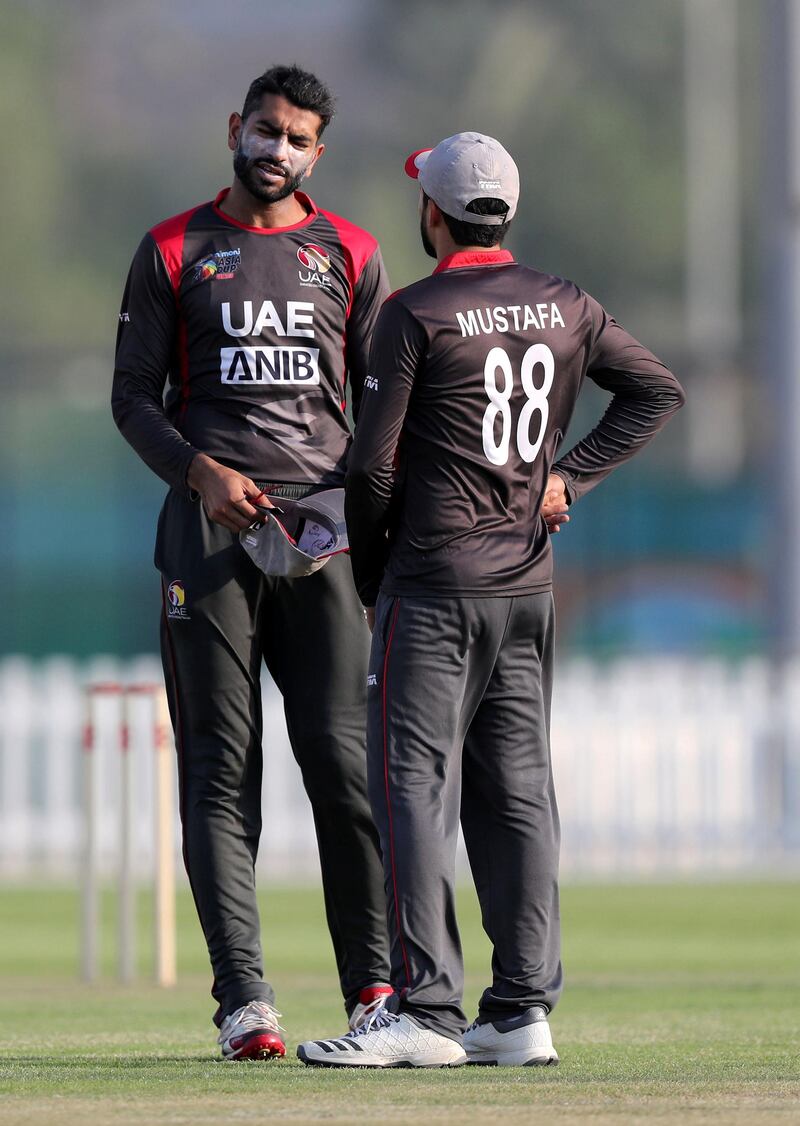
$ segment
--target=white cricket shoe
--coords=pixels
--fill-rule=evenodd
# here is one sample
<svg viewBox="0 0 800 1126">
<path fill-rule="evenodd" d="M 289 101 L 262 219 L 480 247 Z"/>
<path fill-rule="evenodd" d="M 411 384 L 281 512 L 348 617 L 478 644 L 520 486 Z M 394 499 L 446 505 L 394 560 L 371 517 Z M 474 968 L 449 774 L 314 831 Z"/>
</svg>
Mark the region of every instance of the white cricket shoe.
<svg viewBox="0 0 800 1126">
<path fill-rule="evenodd" d="M 558 1056 L 553 1046 L 546 1010 L 539 1006 L 535 1006 L 514 1017 L 489 1023 L 480 1023 L 476 1020 L 464 1033 L 464 1046 L 469 1064 L 480 1064 L 490 1066 L 520 1066 L 553 1065 L 558 1063 Z"/>
<path fill-rule="evenodd" d="M 394 1014 L 382 1007 L 357 1029 L 337 1039 L 310 1041 L 300 1044 L 297 1050 L 298 1057 L 307 1065 L 333 1067 L 364 1067 L 381 1068 L 404 1067 L 457 1067 L 467 1062 L 467 1058 L 461 1046 L 451 1039 L 419 1025 L 406 1014 Z"/>
<path fill-rule="evenodd" d="M 249 1059 L 268 1059 L 285 1056 L 285 1046 L 281 1033 L 285 1031 L 278 1023 L 279 1013 L 268 1002 L 261 1000 L 252 1000 L 223 1019 L 218 1038 L 223 1057 L 228 1060 Z"/>
<path fill-rule="evenodd" d="M 372 1016 L 385 1006 L 388 1000 L 393 994 L 393 988 L 389 985 L 382 982 L 366 987 L 360 991 L 357 1004 L 349 1018 L 349 1027 L 351 1031 L 355 1031 L 365 1023 Z"/>
</svg>

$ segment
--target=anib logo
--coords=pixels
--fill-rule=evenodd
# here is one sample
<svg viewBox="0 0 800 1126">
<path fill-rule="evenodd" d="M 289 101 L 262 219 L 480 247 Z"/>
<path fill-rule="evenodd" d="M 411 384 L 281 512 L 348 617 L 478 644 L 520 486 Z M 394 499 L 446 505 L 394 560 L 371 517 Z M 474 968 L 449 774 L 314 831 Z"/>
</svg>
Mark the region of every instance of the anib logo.
<svg viewBox="0 0 800 1126">
<path fill-rule="evenodd" d="M 331 266 L 330 258 L 327 252 L 321 246 L 314 244 L 305 244 L 298 249 L 297 256 L 300 263 L 308 269 L 321 274 L 327 273 Z"/>
<path fill-rule="evenodd" d="M 167 590 L 167 596 L 170 603 L 174 608 L 182 607 L 185 602 L 185 591 L 182 583 L 179 579 L 171 583 Z"/>
</svg>

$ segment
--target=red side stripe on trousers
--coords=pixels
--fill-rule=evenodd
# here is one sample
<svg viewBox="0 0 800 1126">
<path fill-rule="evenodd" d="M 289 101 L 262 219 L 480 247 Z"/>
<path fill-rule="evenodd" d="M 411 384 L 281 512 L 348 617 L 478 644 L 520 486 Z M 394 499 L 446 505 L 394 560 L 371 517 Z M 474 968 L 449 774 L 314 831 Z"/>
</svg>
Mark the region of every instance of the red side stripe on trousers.
<svg viewBox="0 0 800 1126">
<path fill-rule="evenodd" d="M 180 763 L 178 781 L 182 845 L 182 856 L 198 918 L 201 918 L 199 902 L 195 893 L 189 862 L 186 828 L 185 776 L 186 772 L 184 754 L 183 725 L 180 707 L 180 696 L 178 685 L 177 665 L 173 643 L 169 628 L 165 579 L 161 576 L 162 610 L 166 647 L 172 677 L 175 709 L 175 723 L 174 728 L 176 752 Z M 212 988 L 216 988 L 216 979 Z"/>
<path fill-rule="evenodd" d="M 162 575 L 161 580 L 162 606 L 162 613 L 167 654 L 172 677 L 175 708 L 175 740 L 177 756 L 180 760 L 181 768 L 179 779 L 179 799 L 181 823 L 185 825 L 185 811 L 183 778 L 185 774 L 183 756 L 183 727 L 180 709 L 177 670 L 177 665 L 172 638 L 169 631 L 167 600 L 165 586 L 165 581 Z M 183 854 L 184 864 L 191 883 L 191 875 L 189 871 L 188 858 L 185 843 L 185 834 L 181 833 L 184 838 L 183 845 Z"/>
<path fill-rule="evenodd" d="M 388 747 L 387 700 L 387 685 L 390 651 L 399 610 L 400 600 L 396 598 L 385 652 L 383 668 L 382 701 L 383 735 L 385 789 L 386 795 L 389 831 L 390 857 L 397 929 L 407 981 L 407 989 L 412 985 L 408 959 L 402 932 L 396 870 L 393 824 L 390 793 Z"/>
</svg>

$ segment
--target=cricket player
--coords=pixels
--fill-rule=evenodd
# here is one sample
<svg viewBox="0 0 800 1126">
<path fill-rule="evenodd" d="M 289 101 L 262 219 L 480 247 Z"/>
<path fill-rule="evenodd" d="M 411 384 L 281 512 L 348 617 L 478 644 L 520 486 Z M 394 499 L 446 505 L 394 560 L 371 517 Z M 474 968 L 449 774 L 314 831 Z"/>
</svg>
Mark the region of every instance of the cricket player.
<svg viewBox="0 0 800 1126">
<path fill-rule="evenodd" d="M 120 314 L 112 399 L 114 421 L 138 454 L 170 487 L 159 520 L 155 555 L 163 586 L 162 657 L 177 746 L 185 864 L 210 955 L 220 1048 L 225 1058 L 269 1058 L 286 1052 L 272 988 L 264 979 L 254 871 L 261 827 L 262 729 L 260 678 L 263 660 L 283 696 L 289 736 L 314 813 L 327 914 L 347 1012 L 353 1025 L 391 994 L 381 860 L 367 794 L 364 738 L 369 634 L 346 555 L 335 556 L 313 574 L 298 578 L 262 573 L 242 548 L 238 533 L 263 519 L 265 510 L 343 485 L 351 437 L 345 413 L 346 380 L 358 415 L 372 329 L 388 288 L 380 251 L 372 235 L 316 205 L 301 189 L 325 151 L 321 138 L 335 110 L 331 93 L 316 77 L 295 67 L 276 66 L 251 83 L 242 110 L 229 119 L 228 146 L 233 152 L 234 183 L 211 200 L 163 222 L 146 234 L 133 259 Z"/>
<path fill-rule="evenodd" d="M 550 532 L 563 523 L 568 507 L 644 446 L 683 403 L 683 392 L 672 374 L 577 285 L 521 264 L 501 246 L 518 205 L 519 171 L 496 139 L 463 132 L 409 158 L 406 170 L 420 181 L 421 235 L 425 250 L 439 261 L 432 275 L 391 296 L 378 318 L 346 488 L 346 509 L 356 586 L 374 621 L 368 692 L 368 766 L 370 797 L 382 844 L 392 955 L 393 1000 L 341 1039 L 304 1043 L 297 1052 L 306 1063 L 333 1066 L 455 1066 L 465 1062 L 519 1066 L 557 1062 L 547 1019 L 562 990 L 557 879 L 559 827 L 551 770 L 549 731 L 554 634 Z M 469 1029 L 462 1006 L 463 966 L 454 902 L 454 872 L 459 816 L 493 954 L 492 977 Z M 590 434 L 556 462 L 556 455 L 585 376 L 613 394 L 607 412 Z"/>
</svg>

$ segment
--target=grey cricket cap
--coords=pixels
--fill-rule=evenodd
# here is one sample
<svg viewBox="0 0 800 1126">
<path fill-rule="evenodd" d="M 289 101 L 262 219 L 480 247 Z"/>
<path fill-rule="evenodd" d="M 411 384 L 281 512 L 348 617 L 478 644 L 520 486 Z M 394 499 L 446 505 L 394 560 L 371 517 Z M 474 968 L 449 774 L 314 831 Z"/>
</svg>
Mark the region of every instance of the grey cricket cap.
<svg viewBox="0 0 800 1126">
<path fill-rule="evenodd" d="M 476 132 L 462 132 L 447 138 L 431 149 L 420 150 L 410 155 L 405 163 L 405 171 L 409 176 L 418 180 L 423 190 L 444 213 L 455 219 L 479 225 L 500 225 L 512 219 L 516 211 L 519 195 L 519 174 L 516 164 L 504 147 L 494 138 Z M 477 199 L 500 199 L 509 209 L 504 215 L 479 215 L 467 210 L 468 205 Z"/>
<path fill-rule="evenodd" d="M 291 578 L 297 578 L 309 575 L 320 569 L 332 555 L 348 550 L 349 545 L 344 515 L 344 490 L 340 488 L 317 492 L 299 500 L 271 497 L 275 508 L 265 510 L 267 520 L 262 524 L 255 524 L 239 533 L 240 543 L 257 567 L 266 575 Z"/>
</svg>

